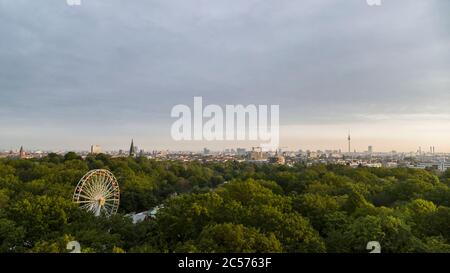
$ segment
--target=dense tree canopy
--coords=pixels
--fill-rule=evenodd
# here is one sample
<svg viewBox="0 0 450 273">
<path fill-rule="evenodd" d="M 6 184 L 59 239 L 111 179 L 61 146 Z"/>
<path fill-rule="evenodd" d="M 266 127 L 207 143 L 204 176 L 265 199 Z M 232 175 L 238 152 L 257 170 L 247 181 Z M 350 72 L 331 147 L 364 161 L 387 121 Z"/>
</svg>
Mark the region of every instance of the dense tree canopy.
<svg viewBox="0 0 450 273">
<path fill-rule="evenodd" d="M 164 161 L 157 161 L 144 158 L 112 158 L 103 154 L 83 159 L 74 153 L 63 155 L 51 154 L 41 159 L 0 159 L 0 252 L 67 252 L 67 242 L 75 240 L 80 242 L 83 252 L 367 252 L 366 245 L 368 241 L 379 241 L 383 252 L 450 252 L 450 171 L 440 174 L 425 170 L 398 168 L 355 168 L 333 165 L 319 165 L 308 167 L 299 164 L 292 167 L 268 164 Z M 121 191 L 121 202 L 118 214 L 108 218 L 103 216 L 97 217 L 78 208 L 71 200 L 74 188 L 79 180 L 87 171 L 98 168 L 108 169 L 117 177 Z M 136 224 L 126 214 L 148 210 L 161 205 L 156 217 Z"/>
</svg>

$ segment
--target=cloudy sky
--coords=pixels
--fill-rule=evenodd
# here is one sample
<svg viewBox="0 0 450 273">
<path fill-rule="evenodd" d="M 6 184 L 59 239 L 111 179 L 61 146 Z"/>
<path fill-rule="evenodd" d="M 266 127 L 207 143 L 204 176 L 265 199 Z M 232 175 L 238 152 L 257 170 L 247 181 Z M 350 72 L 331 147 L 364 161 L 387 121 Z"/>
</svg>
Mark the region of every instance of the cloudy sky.
<svg viewBox="0 0 450 273">
<path fill-rule="evenodd" d="M 0 149 L 17 149 L 21 144 L 30 149 L 88 149 L 91 144 L 98 144 L 107 149 L 127 148 L 132 137 L 140 147 L 148 150 L 164 148 L 194 150 L 206 146 L 216 149 L 251 145 L 243 142 L 173 142 L 170 136 L 170 128 L 174 120 L 169 114 L 175 104 L 193 105 L 193 96 L 203 96 L 205 104 L 280 104 L 281 146 L 305 149 L 345 149 L 348 129 L 352 133 L 354 148 L 361 151 L 372 145 L 376 151 L 412 151 L 434 145 L 438 151 L 450 151 L 450 0 L 383 0 L 381 7 L 370 7 L 362 0 L 82 0 L 82 6 L 68 6 L 64 0 L 0 0 Z"/>
</svg>

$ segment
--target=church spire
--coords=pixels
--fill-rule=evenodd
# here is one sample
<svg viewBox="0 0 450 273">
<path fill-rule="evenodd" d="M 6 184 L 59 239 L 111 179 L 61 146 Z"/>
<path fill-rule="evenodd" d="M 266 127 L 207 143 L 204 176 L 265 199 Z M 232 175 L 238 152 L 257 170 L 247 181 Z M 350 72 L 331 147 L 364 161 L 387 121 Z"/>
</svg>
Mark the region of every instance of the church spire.
<svg viewBox="0 0 450 273">
<path fill-rule="evenodd" d="M 20 148 L 19 155 L 19 157 L 22 159 L 26 157 L 25 151 L 24 150 L 22 145 Z"/>
<path fill-rule="evenodd" d="M 130 148 L 129 152 L 129 156 L 136 156 L 136 153 L 134 144 L 134 140 L 132 139 Z"/>
</svg>

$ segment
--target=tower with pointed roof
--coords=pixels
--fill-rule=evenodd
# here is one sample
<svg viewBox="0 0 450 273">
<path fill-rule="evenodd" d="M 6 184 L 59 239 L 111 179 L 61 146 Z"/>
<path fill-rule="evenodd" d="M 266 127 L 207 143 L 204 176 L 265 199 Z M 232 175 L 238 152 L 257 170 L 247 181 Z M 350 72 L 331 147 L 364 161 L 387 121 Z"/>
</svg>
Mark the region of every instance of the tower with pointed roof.
<svg viewBox="0 0 450 273">
<path fill-rule="evenodd" d="M 348 140 L 348 153 L 351 153 L 351 139 L 350 132 L 349 132 L 347 140 Z"/>
<path fill-rule="evenodd" d="M 133 156 L 132 157 L 136 156 L 136 152 L 134 144 L 134 140 L 132 139 L 130 148 L 129 152 L 129 156 Z"/>
<path fill-rule="evenodd" d="M 22 145 L 20 148 L 19 155 L 19 157 L 22 159 L 26 157 L 25 151 L 24 150 Z"/>
</svg>

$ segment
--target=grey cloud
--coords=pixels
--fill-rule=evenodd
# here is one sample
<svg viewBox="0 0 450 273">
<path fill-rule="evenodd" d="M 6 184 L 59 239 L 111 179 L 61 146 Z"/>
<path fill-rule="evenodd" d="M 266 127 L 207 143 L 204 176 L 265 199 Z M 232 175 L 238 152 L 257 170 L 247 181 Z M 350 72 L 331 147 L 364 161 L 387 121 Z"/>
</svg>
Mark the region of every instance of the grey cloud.
<svg viewBox="0 0 450 273">
<path fill-rule="evenodd" d="M 368 7 L 363 0 L 321 0 L 299 1 L 277 0 L 228 0 L 212 1 L 202 0 L 138 1 L 108 0 L 84 1 L 81 7 L 69 7 L 62 1 L 0 0 L 0 125 L 11 130 L 18 126 L 36 131 L 44 138 L 46 134 L 35 125 L 43 122 L 49 126 L 65 127 L 112 133 L 132 122 L 166 130 L 171 107 L 177 103 L 192 104 L 192 96 L 202 95 L 207 103 L 281 104 L 282 124 L 345 122 L 359 119 L 362 114 L 407 113 L 449 113 L 446 103 L 450 98 L 450 69 L 448 0 L 409 0 L 385 1 L 381 7 Z"/>
</svg>

